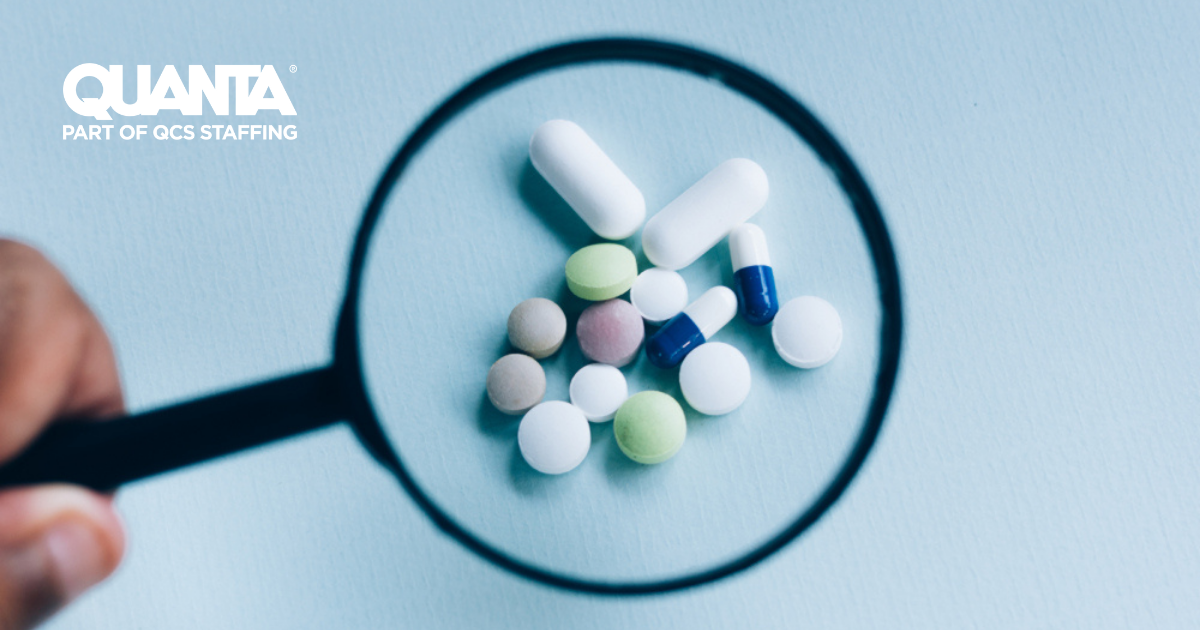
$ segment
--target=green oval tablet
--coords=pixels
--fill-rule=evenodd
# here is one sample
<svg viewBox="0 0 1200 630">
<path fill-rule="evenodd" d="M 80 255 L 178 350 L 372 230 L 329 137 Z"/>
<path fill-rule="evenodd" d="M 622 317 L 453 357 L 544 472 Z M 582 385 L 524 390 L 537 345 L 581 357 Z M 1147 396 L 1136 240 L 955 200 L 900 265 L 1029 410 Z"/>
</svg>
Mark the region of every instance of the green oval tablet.
<svg viewBox="0 0 1200 630">
<path fill-rule="evenodd" d="M 603 243 L 585 247 L 575 252 L 566 262 L 566 276 L 569 289 L 577 296 L 583 299 L 593 301 L 602 301 L 617 297 L 629 290 L 637 276 L 637 264 L 633 253 L 627 248 L 621 245 L 612 243 Z"/>
<path fill-rule="evenodd" d="M 666 461 L 676 454 L 685 440 L 687 429 L 684 412 L 679 404 L 673 397 L 659 391 L 644 391 L 629 398 L 619 408 L 614 419 L 614 431 L 617 443 L 622 452 L 635 461 L 644 464 L 656 464 Z"/>
</svg>

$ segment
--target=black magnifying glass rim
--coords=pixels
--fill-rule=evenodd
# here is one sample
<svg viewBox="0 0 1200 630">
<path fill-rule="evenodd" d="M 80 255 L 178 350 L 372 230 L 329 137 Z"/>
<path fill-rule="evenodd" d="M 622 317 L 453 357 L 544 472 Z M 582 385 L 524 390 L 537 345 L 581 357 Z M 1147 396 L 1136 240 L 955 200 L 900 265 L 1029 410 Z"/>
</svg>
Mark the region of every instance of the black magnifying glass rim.
<svg viewBox="0 0 1200 630">
<path fill-rule="evenodd" d="M 902 334 L 901 288 L 897 261 L 881 211 L 862 174 L 842 146 L 808 109 L 774 82 L 735 62 L 688 45 L 651 39 L 625 38 L 602 38 L 572 41 L 545 47 L 501 64 L 481 74 L 442 102 L 416 127 L 391 160 L 375 188 L 354 241 L 346 295 L 335 332 L 335 362 L 350 408 L 351 422 L 369 452 L 396 477 L 403 488 L 440 530 L 484 559 L 505 570 L 560 589 L 606 595 L 645 595 L 671 592 L 710 583 L 749 569 L 781 549 L 818 521 L 841 496 L 864 463 L 881 430 L 898 373 Z M 880 336 L 881 354 L 871 401 L 862 428 L 842 465 L 817 498 L 795 520 L 764 542 L 737 557 L 707 569 L 664 579 L 645 581 L 596 581 L 541 568 L 512 556 L 477 537 L 444 512 L 417 484 L 397 451 L 387 439 L 366 390 L 358 336 L 358 306 L 364 265 L 372 236 L 388 196 L 415 155 L 447 123 L 479 100 L 513 83 L 549 70 L 598 62 L 630 62 L 672 68 L 718 82 L 752 100 L 777 117 L 810 146 L 834 176 L 851 204 L 868 245 L 876 273 L 882 312 Z"/>
</svg>

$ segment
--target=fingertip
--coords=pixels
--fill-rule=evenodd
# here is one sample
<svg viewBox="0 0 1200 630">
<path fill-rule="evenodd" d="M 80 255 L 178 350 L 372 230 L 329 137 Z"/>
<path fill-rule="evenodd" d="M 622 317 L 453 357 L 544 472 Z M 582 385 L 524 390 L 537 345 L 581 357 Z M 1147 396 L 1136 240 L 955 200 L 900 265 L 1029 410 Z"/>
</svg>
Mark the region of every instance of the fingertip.
<svg viewBox="0 0 1200 630">
<path fill-rule="evenodd" d="M 110 575 L 116 567 L 111 551 L 112 545 L 104 529 L 96 527 L 94 523 L 87 523 L 75 518 L 66 518 L 50 527 L 40 541 L 48 556 L 50 576 L 64 602 L 69 602 Z"/>
<path fill-rule="evenodd" d="M 64 604 L 107 577 L 116 569 L 125 550 L 124 528 L 110 497 L 72 486 L 57 485 L 16 490 L 0 493 L 0 555 L 9 551 L 26 557 L 33 553 L 44 558 L 44 562 L 21 564 L 26 575 L 10 576 L 8 581 L 24 581 L 25 587 L 52 591 L 36 599 Z"/>
</svg>

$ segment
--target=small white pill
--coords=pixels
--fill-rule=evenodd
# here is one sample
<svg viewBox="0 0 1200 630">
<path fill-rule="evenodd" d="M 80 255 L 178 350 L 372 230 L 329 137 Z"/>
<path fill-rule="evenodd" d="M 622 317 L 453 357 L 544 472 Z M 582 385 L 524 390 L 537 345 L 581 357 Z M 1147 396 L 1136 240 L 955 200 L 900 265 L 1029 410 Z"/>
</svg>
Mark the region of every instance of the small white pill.
<svg viewBox="0 0 1200 630">
<path fill-rule="evenodd" d="M 565 120 L 550 120 L 539 126 L 532 136 L 529 149 L 531 161 L 535 168 L 597 235 L 610 240 L 619 240 L 631 236 L 642 225 L 646 213 L 644 197 L 640 191 L 579 125 Z"/>
<path fill-rule="evenodd" d="M 594 363 L 583 367 L 575 374 L 570 383 L 569 390 L 571 403 L 580 409 L 589 421 L 599 423 L 611 420 L 620 406 L 629 397 L 626 379 L 619 369 L 610 365 Z"/>
<path fill-rule="evenodd" d="M 680 385 L 684 397 L 695 410 L 707 415 L 722 415 L 732 412 L 744 402 L 749 393 L 751 385 L 751 375 L 748 361 L 741 352 L 731 345 L 720 342 L 709 342 L 698 347 L 686 356 L 680 368 Z"/>
<path fill-rule="evenodd" d="M 773 321 L 772 336 L 777 352 L 788 363 L 799 368 L 816 368 L 828 363 L 837 353 L 843 340 L 843 328 L 839 314 L 829 302 L 815 296 L 803 296 L 791 300 L 782 306 Z"/>
<path fill-rule="evenodd" d="M 729 234 L 732 229 L 749 219 L 762 208 L 768 197 L 769 188 L 766 174 L 758 164 L 746 158 L 734 158 L 720 164 L 647 221 L 642 238 L 643 250 L 649 260 L 657 266 L 673 270 L 681 269 L 691 264 Z"/>
<path fill-rule="evenodd" d="M 580 409 L 569 403 L 561 401 L 549 401 L 535 405 L 521 420 L 518 430 L 518 445 L 524 459 L 533 469 L 546 474 L 563 474 L 577 467 L 585 458 L 590 448 L 591 435 L 588 421 Z"/>
<path fill-rule="evenodd" d="M 686 282 L 681 275 L 674 271 L 660 268 L 650 268 L 638 275 L 631 288 L 630 301 L 642 317 L 650 323 L 659 323 L 670 319 L 681 312 L 688 303 L 688 290 Z"/>
</svg>

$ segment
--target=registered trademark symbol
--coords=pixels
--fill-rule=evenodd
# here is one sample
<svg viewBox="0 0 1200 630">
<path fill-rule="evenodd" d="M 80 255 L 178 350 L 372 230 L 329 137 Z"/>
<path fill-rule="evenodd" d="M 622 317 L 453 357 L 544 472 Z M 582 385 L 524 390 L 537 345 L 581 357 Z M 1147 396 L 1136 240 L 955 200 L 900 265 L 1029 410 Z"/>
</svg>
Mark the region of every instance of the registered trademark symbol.
<svg viewBox="0 0 1200 630">
<path fill-rule="evenodd" d="M 290 65 L 288 70 L 292 73 L 296 73 L 298 69 L 296 65 Z"/>
</svg>

